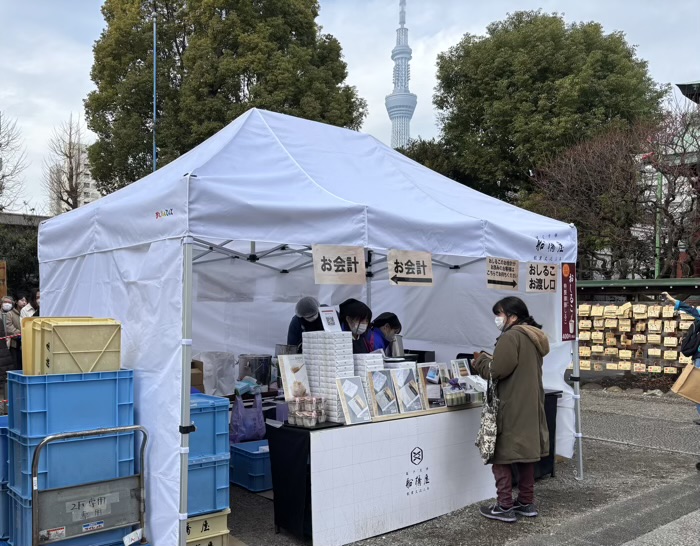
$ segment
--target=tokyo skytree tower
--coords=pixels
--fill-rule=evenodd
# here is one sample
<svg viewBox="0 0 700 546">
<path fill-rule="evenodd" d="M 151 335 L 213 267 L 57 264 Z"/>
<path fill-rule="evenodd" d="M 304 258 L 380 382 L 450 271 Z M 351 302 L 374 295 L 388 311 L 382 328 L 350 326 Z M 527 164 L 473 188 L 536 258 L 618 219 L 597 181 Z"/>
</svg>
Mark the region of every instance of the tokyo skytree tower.
<svg viewBox="0 0 700 546">
<path fill-rule="evenodd" d="M 408 30 L 405 26 L 406 20 L 406 0 L 400 0 L 400 15 L 399 22 L 400 26 L 397 30 L 396 46 L 393 48 L 391 57 L 394 62 L 393 79 L 394 88 L 392 93 L 385 98 L 386 109 L 392 122 L 392 137 L 391 144 L 393 148 L 405 147 L 410 138 L 410 123 L 417 104 L 417 98 L 415 94 L 410 93 L 409 87 L 410 73 L 409 63 L 412 57 L 412 51 L 408 44 Z"/>
</svg>

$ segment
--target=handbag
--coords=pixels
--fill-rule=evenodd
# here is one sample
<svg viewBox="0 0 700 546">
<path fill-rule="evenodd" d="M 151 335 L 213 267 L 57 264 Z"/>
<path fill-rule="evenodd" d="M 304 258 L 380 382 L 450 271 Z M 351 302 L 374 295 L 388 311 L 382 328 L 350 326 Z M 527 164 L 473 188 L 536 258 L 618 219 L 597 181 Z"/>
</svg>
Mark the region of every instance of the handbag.
<svg viewBox="0 0 700 546">
<path fill-rule="evenodd" d="M 489 362 L 489 377 L 481 415 L 480 427 L 475 445 L 477 446 L 484 464 L 489 464 L 494 455 L 498 431 L 497 420 L 499 401 L 497 394 L 497 380 L 493 380 Z"/>
</svg>

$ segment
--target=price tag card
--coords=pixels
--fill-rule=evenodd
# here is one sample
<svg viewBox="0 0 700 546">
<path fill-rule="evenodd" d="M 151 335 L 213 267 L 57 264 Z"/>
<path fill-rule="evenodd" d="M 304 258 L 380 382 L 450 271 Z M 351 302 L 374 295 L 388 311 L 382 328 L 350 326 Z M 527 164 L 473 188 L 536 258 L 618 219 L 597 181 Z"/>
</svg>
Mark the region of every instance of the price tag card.
<svg viewBox="0 0 700 546">
<path fill-rule="evenodd" d="M 664 340 L 663 345 L 666 347 L 677 347 L 678 343 L 678 338 L 676 337 L 665 337 Z"/>
<path fill-rule="evenodd" d="M 685 321 L 684 322 L 690 321 L 692 323 L 693 320 L 694 322 L 694 318 L 693 316 L 689 314 L 684 312 L 681 312 L 679 313 L 681 321 Z"/>
<path fill-rule="evenodd" d="M 580 346 L 579 349 L 579 356 L 582 357 L 590 357 L 592 352 L 590 347 L 584 346 Z"/>
<path fill-rule="evenodd" d="M 578 308 L 578 313 L 580 317 L 586 317 L 590 316 L 591 310 L 591 305 L 589 304 L 580 304 Z"/>
<path fill-rule="evenodd" d="M 663 324 L 661 320 L 650 320 L 648 323 L 648 328 L 649 332 L 657 333 L 661 333 L 663 325 Z"/>
<path fill-rule="evenodd" d="M 603 342 L 604 336 L 603 332 L 595 331 L 591 333 L 591 337 L 592 341 L 597 342 Z"/>
<path fill-rule="evenodd" d="M 617 338 L 613 336 L 608 336 L 610 337 L 606 337 L 605 344 L 608 346 L 617 346 Z"/>
<path fill-rule="evenodd" d="M 605 349 L 604 355 L 607 356 L 617 356 L 618 354 L 618 349 L 614 347 L 609 347 Z"/>
<path fill-rule="evenodd" d="M 651 357 L 661 357 L 661 349 L 657 348 L 651 348 L 649 349 L 648 350 L 648 356 Z"/>
<path fill-rule="evenodd" d="M 675 333 L 677 328 L 677 324 L 679 324 L 674 320 L 668 320 L 664 321 L 664 333 Z"/>
<path fill-rule="evenodd" d="M 601 305 L 595 305 L 591 307 L 591 310 L 590 315 L 593 317 L 602 317 L 604 313 L 604 307 Z"/>
<path fill-rule="evenodd" d="M 619 353 L 619 358 L 625 360 L 630 360 L 632 357 L 632 351 L 630 350 L 620 350 Z"/>
<path fill-rule="evenodd" d="M 618 327 L 621 332 L 631 332 L 632 327 L 631 324 L 631 320 L 629 319 L 621 319 L 620 318 Z"/>
<path fill-rule="evenodd" d="M 646 371 L 646 365 L 641 363 L 634 363 L 633 368 L 634 372 L 639 373 L 645 373 Z"/>
<path fill-rule="evenodd" d="M 613 318 L 617 317 L 618 307 L 615 305 L 609 305 L 604 307 L 604 317 L 607 318 Z"/>
<path fill-rule="evenodd" d="M 593 323 L 593 327 L 596 329 L 603 329 L 605 326 L 605 319 L 599 318 L 601 319 L 594 319 Z"/>
<path fill-rule="evenodd" d="M 590 320 L 580 320 L 579 323 L 579 330 L 590 330 L 592 326 L 592 321 Z"/>
<path fill-rule="evenodd" d="M 631 362 L 620 361 L 619 363 L 618 361 L 618 370 L 629 371 L 630 371 L 632 366 Z"/>
<path fill-rule="evenodd" d="M 662 310 L 662 314 L 663 318 L 670 318 L 674 317 L 675 311 L 674 306 L 670 306 L 666 305 L 668 306 L 663 306 Z"/>
<path fill-rule="evenodd" d="M 647 368 L 647 372 L 652 373 L 662 373 L 663 369 L 661 366 L 648 366 Z"/>
<path fill-rule="evenodd" d="M 589 360 L 580 360 L 579 365 L 581 370 L 586 370 L 590 371 L 591 369 L 591 361 Z"/>
<path fill-rule="evenodd" d="M 592 353 L 597 354 L 603 354 L 604 352 L 604 347 L 601 345 L 593 345 L 591 348 Z"/>
<path fill-rule="evenodd" d="M 579 332 L 579 340 L 582 341 L 590 341 L 591 339 L 591 332 L 589 331 L 581 331 L 583 332 Z"/>
<path fill-rule="evenodd" d="M 666 374 L 675 375 L 677 372 L 677 368 L 673 367 L 664 367 L 664 373 Z"/>
<path fill-rule="evenodd" d="M 646 344 L 647 340 L 647 336 L 643 334 L 635 334 L 633 337 L 633 342 L 636 344 Z"/>
<path fill-rule="evenodd" d="M 659 334 L 649 334 L 647 337 L 647 343 L 652 344 L 661 344 L 661 335 Z"/>
<path fill-rule="evenodd" d="M 682 354 L 680 354 L 679 357 L 679 363 L 685 365 L 693 363 L 693 359 L 692 357 L 688 357 Z"/>
<path fill-rule="evenodd" d="M 679 330 L 682 331 L 686 331 L 690 329 L 693 324 L 693 322 L 683 321 L 679 323 Z"/>
<path fill-rule="evenodd" d="M 606 370 L 618 370 L 618 364 L 616 363 L 606 363 Z"/>
<path fill-rule="evenodd" d="M 648 306 L 647 311 L 647 316 L 650 318 L 658 318 L 661 314 L 661 306 L 657 305 L 651 305 L 653 306 Z"/>
</svg>

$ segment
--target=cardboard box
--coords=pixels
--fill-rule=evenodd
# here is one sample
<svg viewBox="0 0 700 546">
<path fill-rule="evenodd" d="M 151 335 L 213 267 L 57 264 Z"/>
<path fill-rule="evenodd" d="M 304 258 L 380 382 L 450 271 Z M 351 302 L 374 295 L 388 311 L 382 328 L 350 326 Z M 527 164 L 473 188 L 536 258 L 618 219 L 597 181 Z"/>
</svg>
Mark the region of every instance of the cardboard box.
<svg viewBox="0 0 700 546">
<path fill-rule="evenodd" d="M 686 366 L 677 380 L 671 388 L 671 391 L 698 404 L 700 404 L 700 368 L 695 368 L 694 363 L 686 365 Z"/>
<path fill-rule="evenodd" d="M 205 392 L 204 385 L 204 377 L 203 370 L 204 366 L 202 361 L 192 360 L 191 377 L 191 386 L 203 393 Z"/>
</svg>

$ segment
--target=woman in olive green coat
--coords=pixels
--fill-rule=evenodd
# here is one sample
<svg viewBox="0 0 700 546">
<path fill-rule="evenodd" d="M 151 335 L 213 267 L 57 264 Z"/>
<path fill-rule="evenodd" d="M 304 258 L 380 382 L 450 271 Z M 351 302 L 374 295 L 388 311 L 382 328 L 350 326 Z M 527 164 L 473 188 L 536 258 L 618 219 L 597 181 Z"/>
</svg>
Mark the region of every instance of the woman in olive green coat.
<svg viewBox="0 0 700 546">
<path fill-rule="evenodd" d="M 496 447 L 492 461 L 498 496 L 496 505 L 481 508 L 481 514 L 487 518 L 510 522 L 516 521 L 516 514 L 527 517 L 534 517 L 538 514 L 534 501 L 534 463 L 549 454 L 549 434 L 545 416 L 542 377 L 543 357 L 550 351 L 547 337 L 531 316 L 524 302 L 516 297 L 508 297 L 497 302 L 493 308 L 496 326 L 503 332 L 497 341 L 494 355 L 476 353 L 474 367 L 483 378 L 497 380 L 497 391 L 499 400 Z M 517 464 L 519 476 L 519 497 L 513 503 L 511 464 Z"/>
</svg>

